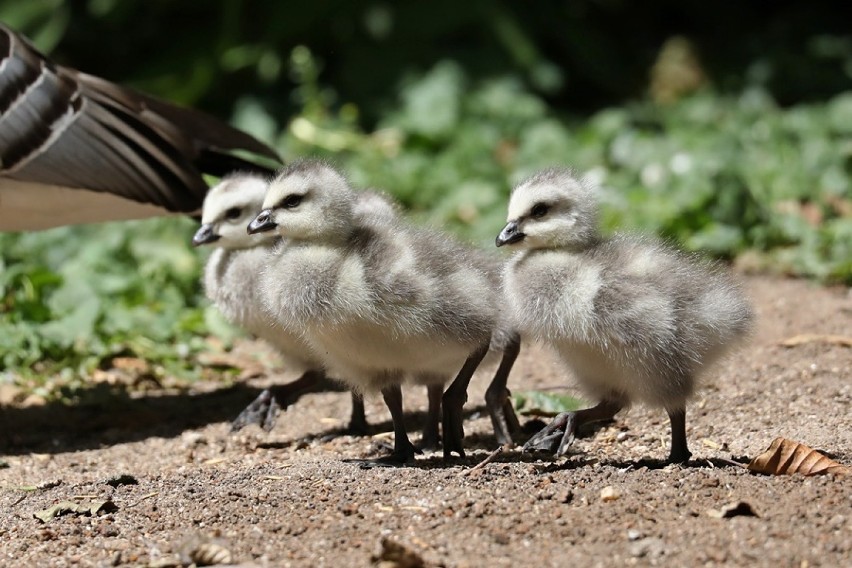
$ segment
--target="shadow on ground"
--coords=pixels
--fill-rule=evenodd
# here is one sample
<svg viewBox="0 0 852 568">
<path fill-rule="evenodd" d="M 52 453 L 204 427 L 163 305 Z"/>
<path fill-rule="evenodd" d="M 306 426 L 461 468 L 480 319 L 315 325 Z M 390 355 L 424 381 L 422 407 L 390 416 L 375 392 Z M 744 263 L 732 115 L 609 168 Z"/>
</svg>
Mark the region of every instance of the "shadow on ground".
<svg viewBox="0 0 852 568">
<path fill-rule="evenodd" d="M 23 455 L 31 453 L 51 454 L 101 448 L 106 446 L 143 440 L 152 437 L 173 438 L 186 431 L 221 422 L 231 422 L 263 389 L 240 383 L 201 393 L 188 391 L 174 392 L 153 391 L 140 396 L 123 388 L 100 384 L 86 388 L 78 397 L 81 402 L 71 403 L 59 401 L 24 407 L 0 405 L 0 455 Z M 329 428 L 298 440 L 261 442 L 260 447 L 282 448 L 316 439 L 322 440 L 349 434 L 345 428 Z M 467 453 L 494 449 L 498 445 L 493 435 L 472 435 L 464 438 Z M 425 411 L 406 412 L 406 428 L 416 438 L 426 418 Z M 369 434 L 392 431 L 391 420 L 380 420 L 369 424 Z M 465 421 L 487 412 L 484 406 L 473 406 L 465 409 Z M 378 455 L 386 451 L 381 442 L 374 447 Z M 521 443 L 528 437 L 528 432 L 516 436 Z M 535 427 L 529 433 L 537 432 L 538 420 L 528 422 Z M 446 462 L 440 460 L 443 465 L 459 465 L 452 461 Z M 418 461 L 418 466 L 428 464 Z"/>
<path fill-rule="evenodd" d="M 141 440 L 151 437 L 174 437 L 187 430 L 218 422 L 229 422 L 262 391 L 242 383 L 204 393 L 185 392 L 149 393 L 144 396 L 133 396 L 126 390 L 104 385 L 95 385 L 86 391 L 81 402 L 72 404 L 56 401 L 28 407 L 0 406 L 0 454 L 17 455 L 31 453 L 55 453 L 97 448 L 107 445 Z"/>
</svg>

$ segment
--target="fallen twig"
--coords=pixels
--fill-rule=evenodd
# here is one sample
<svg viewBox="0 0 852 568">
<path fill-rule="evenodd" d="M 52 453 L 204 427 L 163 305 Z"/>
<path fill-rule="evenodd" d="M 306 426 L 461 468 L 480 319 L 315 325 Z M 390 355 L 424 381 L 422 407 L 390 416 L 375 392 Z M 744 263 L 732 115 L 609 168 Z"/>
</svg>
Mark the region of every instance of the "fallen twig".
<svg viewBox="0 0 852 568">
<path fill-rule="evenodd" d="M 505 447 L 501 445 L 497 449 L 490 453 L 487 457 L 470 469 L 462 472 L 462 475 L 468 475 L 475 471 L 479 470 L 483 468 L 488 464 L 492 462 L 497 456 L 503 452 Z"/>
<path fill-rule="evenodd" d="M 736 461 L 723 458 L 719 457 L 720 458 L 713 458 L 728 465 L 736 466 L 742 468 L 747 469 L 747 464 L 744 464 Z"/>
<path fill-rule="evenodd" d="M 847 347 L 852 347 L 852 337 L 846 336 L 827 334 L 800 334 L 781 341 L 779 345 L 787 348 L 812 343 L 826 343 L 832 345 Z"/>
<path fill-rule="evenodd" d="M 128 506 L 130 507 L 134 507 L 136 506 L 143 501 L 158 495 L 160 491 L 157 491 L 144 495 L 141 497 L 136 501 L 130 505 Z"/>
</svg>

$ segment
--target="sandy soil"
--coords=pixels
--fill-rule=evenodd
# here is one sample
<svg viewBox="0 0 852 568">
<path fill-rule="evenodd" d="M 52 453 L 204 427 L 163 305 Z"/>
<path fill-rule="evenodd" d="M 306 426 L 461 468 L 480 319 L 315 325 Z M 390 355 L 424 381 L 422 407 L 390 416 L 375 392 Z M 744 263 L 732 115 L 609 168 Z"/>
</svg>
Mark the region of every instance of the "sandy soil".
<svg viewBox="0 0 852 568">
<path fill-rule="evenodd" d="M 425 454 L 408 468 L 366 469 L 345 460 L 380 455 L 391 440 L 389 416 L 378 399 L 366 403 L 374 437 L 339 436 L 349 412 L 349 395 L 334 392 L 310 394 L 282 414 L 270 434 L 253 427 L 231 436 L 228 421 L 272 379 L 262 377 L 228 387 L 203 383 L 190 393 L 156 388 L 141 393 L 110 390 L 102 402 L 74 406 L 10 403 L 0 415 L 0 566 L 175 566 L 189 563 L 191 553 L 200 561 L 228 560 L 247 566 L 504 566 L 738 565 L 761 566 L 852 566 L 852 477 L 757 476 L 736 465 L 762 452 L 780 435 L 819 449 L 843 464 L 852 465 L 852 348 L 815 336 L 789 348 L 779 342 L 802 334 L 852 335 L 852 296 L 847 288 L 825 289 L 806 282 L 758 277 L 747 281 L 759 314 L 759 329 L 753 341 L 720 367 L 714 382 L 700 392 L 687 414 L 687 427 L 693 458 L 686 467 L 663 465 L 669 446 L 666 414 L 637 407 L 575 442 L 575 453 L 562 461 L 507 450 L 486 466 L 473 470 L 496 446 L 481 402 L 488 375 L 478 375 L 470 392 L 465 458 L 445 463 L 439 453 Z M 569 380 L 539 350 L 524 351 L 510 383 L 514 389 L 570 389 Z M 43 523 L 33 514 L 64 501 L 80 503 L 106 499 L 113 505 L 94 515 L 65 515 Z M 413 389 L 406 392 L 413 434 L 423 418 L 425 394 Z M 743 500 L 757 515 L 717 518 L 709 513 Z"/>
</svg>

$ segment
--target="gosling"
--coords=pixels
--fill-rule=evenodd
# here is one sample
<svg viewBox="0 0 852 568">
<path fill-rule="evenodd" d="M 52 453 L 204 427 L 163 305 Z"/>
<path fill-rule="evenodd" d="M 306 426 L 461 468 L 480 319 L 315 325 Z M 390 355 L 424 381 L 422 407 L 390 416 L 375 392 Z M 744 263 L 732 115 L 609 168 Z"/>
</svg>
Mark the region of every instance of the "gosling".
<svg viewBox="0 0 852 568">
<path fill-rule="evenodd" d="M 328 385 L 321 362 L 297 331 L 275 325 L 262 307 L 257 286 L 258 269 L 281 239 L 254 237 L 247 234 L 245 227 L 261 209 L 268 182 L 265 177 L 249 174 L 234 174 L 224 178 L 208 192 L 204 202 L 202 224 L 191 241 L 196 246 L 215 244 L 216 248 L 207 261 L 204 278 L 204 287 L 207 296 L 230 322 L 264 340 L 276 349 L 287 366 L 303 373 L 297 380 L 264 392 L 232 422 L 232 430 L 236 431 L 249 424 L 254 423 L 269 431 L 274 426 L 279 408 L 286 408 L 303 394 Z M 367 428 L 363 400 L 353 392 L 349 431 L 358 434 L 366 434 Z M 384 210 L 381 199 L 377 197 L 364 207 L 379 214 Z"/>
<path fill-rule="evenodd" d="M 461 412 L 470 378 L 487 351 L 497 321 L 495 288 L 484 258 L 442 234 L 411 226 L 399 219 L 359 219 L 355 214 L 357 195 L 342 174 L 324 162 L 309 160 L 287 166 L 270 184 L 261 212 L 249 226 L 249 233 L 274 231 L 289 242 L 269 258 L 260 282 L 265 305 L 279 326 L 302 328 L 309 343 L 331 370 L 339 371 L 351 388 L 362 393 L 381 392 L 391 414 L 394 428 L 394 451 L 377 463 L 406 463 L 417 453 L 404 428 L 401 385 L 406 375 L 437 392 L 452 375 L 457 376 L 444 397 L 444 457 L 456 451 L 463 456 Z"/>
<path fill-rule="evenodd" d="M 551 168 L 533 176 L 513 189 L 508 208 L 508 222 L 496 239 L 496 245 L 522 249 L 505 264 L 504 293 L 511 318 L 523 336 L 550 346 L 586 392 L 599 403 L 592 408 L 560 414 L 553 422 L 527 442 L 523 449 L 553 451 L 559 456 L 566 454 L 578 428 L 589 422 L 611 419 L 621 409 L 635 401 L 667 410 L 671 426 L 670 462 L 681 463 L 690 459 L 685 427 L 685 409 L 698 381 L 716 360 L 747 336 L 754 320 L 751 306 L 736 283 L 719 265 L 699 260 L 649 238 L 621 235 L 603 239 L 597 228 L 598 207 L 593 189 L 571 169 Z"/>
</svg>

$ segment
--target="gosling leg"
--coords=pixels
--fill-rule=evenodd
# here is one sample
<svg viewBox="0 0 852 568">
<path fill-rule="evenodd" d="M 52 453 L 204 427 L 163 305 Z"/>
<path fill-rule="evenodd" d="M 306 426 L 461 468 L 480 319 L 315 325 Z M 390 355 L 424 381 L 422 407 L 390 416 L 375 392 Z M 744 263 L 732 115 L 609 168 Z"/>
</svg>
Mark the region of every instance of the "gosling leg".
<svg viewBox="0 0 852 568">
<path fill-rule="evenodd" d="M 391 414 L 394 430 L 394 449 L 392 455 L 380 459 L 381 462 L 386 462 L 398 464 L 403 464 L 414 459 L 417 450 L 408 438 L 403 419 L 403 400 L 401 387 L 397 385 L 382 388 L 382 394 L 386 404 Z"/>
<path fill-rule="evenodd" d="M 550 424 L 534 436 L 524 445 L 523 450 L 528 451 L 535 450 L 553 452 L 555 448 L 556 457 L 564 456 L 575 439 L 576 430 L 584 424 L 612 419 L 624 406 L 621 402 L 605 399 L 594 407 L 577 411 L 565 412 L 556 416 Z"/>
<path fill-rule="evenodd" d="M 351 394 L 352 407 L 350 420 L 347 429 L 347 433 L 354 436 L 366 436 L 369 432 L 369 426 L 366 419 L 363 397 L 354 391 Z"/>
<path fill-rule="evenodd" d="M 496 439 L 499 445 L 513 444 L 511 432 L 518 433 L 521 429 L 520 424 L 510 399 L 511 394 L 507 386 L 509 375 L 520 350 L 520 338 L 519 334 L 514 334 L 504 350 L 501 363 L 494 377 L 485 394 L 486 405 L 490 415 Z"/>
<path fill-rule="evenodd" d="M 452 457 L 452 452 L 457 452 L 460 457 L 464 457 L 463 442 L 464 433 L 463 426 L 463 407 L 467 399 L 467 388 L 474 372 L 488 351 L 489 345 L 485 344 L 472 353 L 467 359 L 459 373 L 443 396 L 443 426 L 444 442 L 443 451 L 445 460 Z"/>
<path fill-rule="evenodd" d="M 347 460 L 359 464 L 362 469 L 370 469 L 384 467 L 397 467 L 413 461 L 416 453 L 420 453 L 409 440 L 403 421 L 403 400 L 401 386 L 397 385 L 384 388 L 381 392 L 391 414 L 394 431 L 394 448 L 391 454 L 377 459 L 355 460 Z"/>
<path fill-rule="evenodd" d="M 428 404 L 428 408 L 426 421 L 424 425 L 421 447 L 423 449 L 433 450 L 438 448 L 440 444 L 441 405 L 443 393 L 443 387 L 439 384 L 427 386 Z"/>
<path fill-rule="evenodd" d="M 688 448 L 685 427 L 685 409 L 670 410 L 667 411 L 670 419 L 671 429 L 671 448 L 668 460 L 671 463 L 686 463 L 692 455 Z"/>
</svg>

